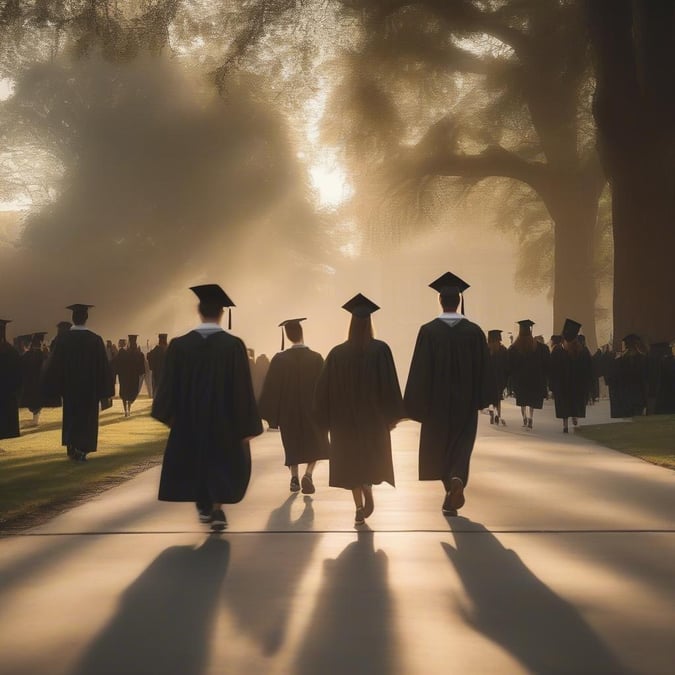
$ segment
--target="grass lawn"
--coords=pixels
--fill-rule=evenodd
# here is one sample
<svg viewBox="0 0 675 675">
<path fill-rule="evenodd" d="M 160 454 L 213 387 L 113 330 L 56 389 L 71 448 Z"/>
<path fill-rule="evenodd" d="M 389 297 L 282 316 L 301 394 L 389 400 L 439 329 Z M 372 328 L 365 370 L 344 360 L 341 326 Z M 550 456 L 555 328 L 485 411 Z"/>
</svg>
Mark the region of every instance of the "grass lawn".
<svg viewBox="0 0 675 675">
<path fill-rule="evenodd" d="M 30 428 L 31 413 L 25 409 L 20 411 L 22 437 L 0 440 L 0 532 L 13 531 L 37 524 L 73 505 L 83 499 L 119 483 L 160 462 L 168 433 L 166 427 L 149 417 L 150 400 L 146 397 L 138 400 L 133 406 L 131 418 L 123 418 L 121 400 L 115 400 L 113 407 L 100 414 L 98 452 L 89 455 L 87 462 L 82 463 L 69 461 L 61 444 L 61 409 L 43 409 L 38 428 Z"/>
<path fill-rule="evenodd" d="M 631 422 L 620 422 L 609 424 L 584 426 L 577 429 L 576 433 L 586 438 L 597 442 L 607 447 L 633 455 L 652 463 L 675 470 L 675 415 L 654 415 L 633 418 Z"/>
</svg>

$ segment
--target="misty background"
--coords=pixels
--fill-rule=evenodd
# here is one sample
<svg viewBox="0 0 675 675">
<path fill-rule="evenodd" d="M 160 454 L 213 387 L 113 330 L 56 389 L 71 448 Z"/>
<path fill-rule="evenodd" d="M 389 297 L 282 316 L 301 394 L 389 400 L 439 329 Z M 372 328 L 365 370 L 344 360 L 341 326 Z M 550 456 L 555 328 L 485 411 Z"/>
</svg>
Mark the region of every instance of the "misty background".
<svg viewBox="0 0 675 675">
<path fill-rule="evenodd" d="M 561 329 L 564 314 L 583 321 L 571 300 L 554 316 L 556 266 L 554 222 L 534 190 L 497 170 L 416 174 L 411 168 L 430 158 L 443 139 L 456 162 L 470 155 L 489 157 L 495 142 L 536 162 L 546 158 L 521 90 L 508 79 L 514 51 L 486 32 L 461 27 L 456 34 L 418 11 L 386 20 L 368 14 L 359 3 L 321 0 L 294 2 L 65 1 L 4 3 L 0 18 L 0 318 L 12 319 L 7 336 L 43 331 L 53 335 L 57 321 L 70 318 L 66 304 L 93 303 L 88 327 L 113 342 L 134 332 L 143 346 L 156 344 L 157 333 L 183 334 L 197 323 L 196 300 L 188 286 L 218 282 L 234 300 L 233 329 L 256 353 L 270 356 L 280 348 L 280 321 L 305 315 L 305 342 L 323 354 L 346 337 L 349 315 L 339 307 L 360 291 L 383 308 L 373 316 L 376 336 L 392 345 L 401 378 L 405 378 L 418 327 L 439 313 L 438 296 L 427 284 L 449 269 L 472 285 L 465 295 L 466 315 L 486 330 L 503 329 L 505 343 L 520 318 L 535 320 L 534 333 L 548 337 Z M 562 278 L 592 286 L 592 345 L 610 340 L 611 266 L 608 202 L 600 183 L 592 231 L 597 245 L 593 270 L 584 269 L 585 243 L 577 261 L 574 250 Z M 584 65 L 575 92 L 579 157 L 591 147 L 589 74 Z M 540 2 L 544 43 L 561 20 L 558 3 Z M 458 3 L 479 11 L 482 3 Z"/>
</svg>

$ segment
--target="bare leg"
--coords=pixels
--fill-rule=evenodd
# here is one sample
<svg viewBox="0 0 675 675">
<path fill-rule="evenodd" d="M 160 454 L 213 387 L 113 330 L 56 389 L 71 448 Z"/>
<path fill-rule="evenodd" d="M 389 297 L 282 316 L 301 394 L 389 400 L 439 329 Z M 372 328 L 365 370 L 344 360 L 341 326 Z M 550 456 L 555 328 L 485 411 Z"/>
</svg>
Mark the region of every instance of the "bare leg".
<svg viewBox="0 0 675 675">
<path fill-rule="evenodd" d="M 316 463 L 317 462 L 311 462 L 307 464 L 304 476 L 302 478 L 302 482 L 301 482 L 303 494 L 312 494 L 316 491 L 312 479 L 312 472 Z"/>
<path fill-rule="evenodd" d="M 357 488 L 352 489 L 352 493 L 354 501 L 356 507 L 355 520 L 355 525 L 361 525 L 365 522 L 365 518 L 363 506 L 363 491 L 361 485 Z"/>
<path fill-rule="evenodd" d="M 563 419 L 563 433 L 568 433 L 568 418 L 566 417 L 564 418 Z"/>
<path fill-rule="evenodd" d="M 527 426 L 528 423 L 527 410 L 526 406 L 521 406 L 521 412 L 523 420 L 523 426 Z"/>
<path fill-rule="evenodd" d="M 362 488 L 363 497 L 364 501 L 364 517 L 368 517 L 373 514 L 374 508 L 374 501 L 373 496 L 372 485 L 364 485 Z"/>
<path fill-rule="evenodd" d="M 297 465 L 290 465 L 289 468 L 292 476 L 297 478 L 298 476 L 298 469 L 299 465 L 295 464 Z"/>
<path fill-rule="evenodd" d="M 316 464 L 316 461 L 315 461 L 308 463 L 306 466 L 305 475 L 307 475 L 311 477 Z"/>
</svg>

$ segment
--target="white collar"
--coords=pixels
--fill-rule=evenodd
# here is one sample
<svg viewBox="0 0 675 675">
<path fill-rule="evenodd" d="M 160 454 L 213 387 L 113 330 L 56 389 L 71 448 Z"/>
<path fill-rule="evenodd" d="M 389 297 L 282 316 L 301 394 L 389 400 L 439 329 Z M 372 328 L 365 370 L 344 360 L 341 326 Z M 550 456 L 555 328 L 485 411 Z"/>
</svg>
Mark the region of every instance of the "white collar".
<svg viewBox="0 0 675 675">
<path fill-rule="evenodd" d="M 463 314 L 455 312 L 442 312 L 438 318 L 446 320 L 460 320 L 466 318 Z"/>
<path fill-rule="evenodd" d="M 204 322 L 197 326 L 194 330 L 199 331 L 225 331 L 220 324 L 213 322 Z"/>
<path fill-rule="evenodd" d="M 307 346 L 303 343 L 293 343 L 289 349 L 298 348 L 307 348 Z"/>
<path fill-rule="evenodd" d="M 74 330 L 89 330 L 86 326 L 82 325 L 72 325 L 69 330 L 73 331 Z"/>
</svg>

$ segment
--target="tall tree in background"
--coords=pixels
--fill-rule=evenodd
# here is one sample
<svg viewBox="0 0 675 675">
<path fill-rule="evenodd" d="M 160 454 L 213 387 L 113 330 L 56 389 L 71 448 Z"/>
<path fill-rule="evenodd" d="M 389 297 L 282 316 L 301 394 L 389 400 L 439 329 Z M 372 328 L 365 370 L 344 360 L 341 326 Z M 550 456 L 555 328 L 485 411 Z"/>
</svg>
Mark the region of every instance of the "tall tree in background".
<svg viewBox="0 0 675 675">
<path fill-rule="evenodd" d="M 511 0 L 489 3 L 472 0 L 393 0 L 375 3 L 364 0 L 342 0 L 345 7 L 364 18 L 364 44 L 358 53 L 347 56 L 352 66 L 351 81 L 337 93 L 338 107 L 350 107 L 355 120 L 346 130 L 357 156 L 369 155 L 373 172 L 378 166 L 414 184 L 435 187 L 430 178 L 454 176 L 474 181 L 499 177 L 519 181 L 533 191 L 545 205 L 554 224 L 554 326 L 559 328 L 567 315 L 581 321 L 590 343 L 595 344 L 596 256 L 595 250 L 598 203 L 605 181 L 595 150 L 590 107 L 591 77 L 589 51 L 582 8 L 578 2 L 553 0 Z M 465 93 L 472 87 L 473 99 Z"/>
<path fill-rule="evenodd" d="M 594 108 L 598 131 L 598 144 L 603 164 L 611 185 L 614 241 L 614 322 L 616 339 L 634 331 L 650 342 L 666 341 L 675 338 L 675 312 L 672 295 L 675 284 L 675 88 L 675 0 L 587 0 L 586 5 L 596 61 L 597 79 Z"/>
</svg>

